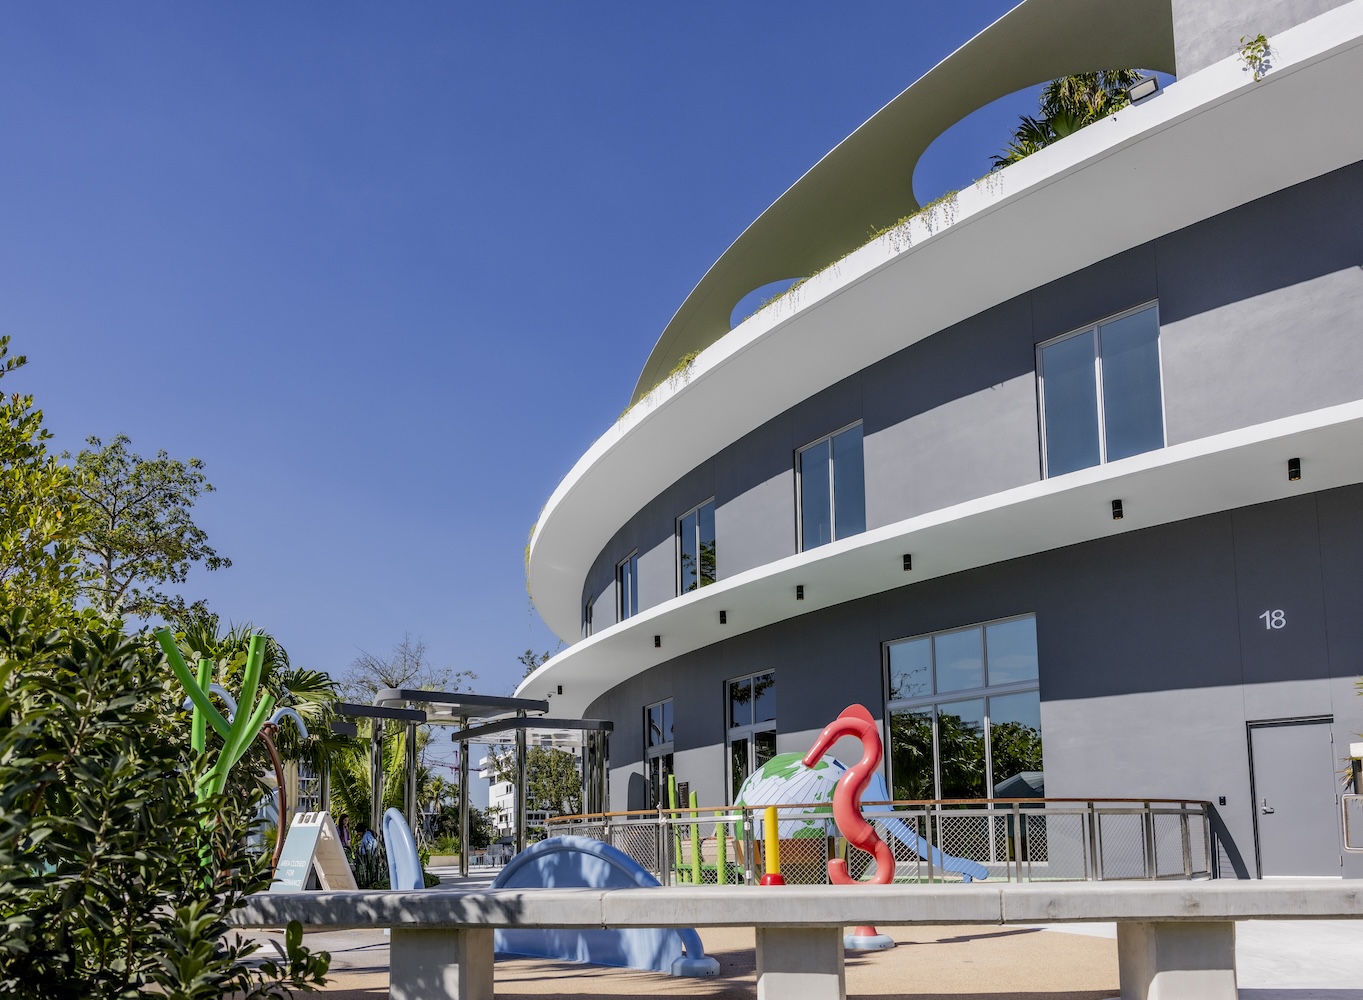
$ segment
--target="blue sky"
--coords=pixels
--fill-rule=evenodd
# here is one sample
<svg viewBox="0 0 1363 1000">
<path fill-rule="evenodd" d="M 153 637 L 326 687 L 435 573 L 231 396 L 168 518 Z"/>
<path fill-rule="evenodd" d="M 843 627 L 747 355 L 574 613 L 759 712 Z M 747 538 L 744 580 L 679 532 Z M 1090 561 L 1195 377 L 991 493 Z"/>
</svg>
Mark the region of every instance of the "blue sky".
<svg viewBox="0 0 1363 1000">
<path fill-rule="evenodd" d="M 576 459 L 621 412 L 657 335 L 693 284 L 739 232 L 811 164 L 924 71 L 1011 6 L 1008 2 L 580 4 L 576 3 L 8 4 L 0 11 L 0 328 L 32 362 L 4 388 L 35 393 L 61 448 L 77 449 L 85 435 L 130 434 L 137 450 L 203 458 L 216 491 L 197 513 L 232 569 L 193 575 L 185 594 L 205 598 L 226 618 L 272 629 L 299 665 L 342 671 L 361 649 L 384 653 L 409 632 L 426 640 L 435 663 L 477 672 L 481 691 L 508 692 L 522 672 L 516 654 L 558 644 L 528 605 L 522 550 L 542 504 Z M 1032 95 L 1017 95 L 975 116 L 931 150 L 913 183 L 923 200 L 982 175 Z"/>
</svg>

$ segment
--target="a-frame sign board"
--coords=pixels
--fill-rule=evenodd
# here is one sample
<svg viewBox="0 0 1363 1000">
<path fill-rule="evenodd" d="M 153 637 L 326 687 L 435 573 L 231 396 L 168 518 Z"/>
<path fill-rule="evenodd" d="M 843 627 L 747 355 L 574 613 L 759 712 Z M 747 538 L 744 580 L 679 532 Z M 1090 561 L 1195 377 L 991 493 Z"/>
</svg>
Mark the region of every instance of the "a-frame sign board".
<svg viewBox="0 0 1363 1000">
<path fill-rule="evenodd" d="M 354 890 L 358 888 L 341 844 L 335 824 L 327 812 L 307 812 L 295 814 L 292 818 L 270 892 L 298 892 L 304 889 L 309 872 L 315 868 L 322 888 L 326 890 Z"/>
</svg>

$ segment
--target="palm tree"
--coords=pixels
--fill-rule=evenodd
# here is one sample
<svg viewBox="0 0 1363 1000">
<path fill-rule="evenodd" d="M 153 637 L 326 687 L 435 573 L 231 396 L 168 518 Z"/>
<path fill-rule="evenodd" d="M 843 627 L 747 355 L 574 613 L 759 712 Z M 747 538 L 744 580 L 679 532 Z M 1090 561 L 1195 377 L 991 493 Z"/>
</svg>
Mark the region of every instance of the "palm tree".
<svg viewBox="0 0 1363 1000">
<path fill-rule="evenodd" d="M 1076 132 L 1080 129 L 1129 105 L 1128 89 L 1143 76 L 1140 71 L 1131 69 L 1114 69 L 1057 78 L 1044 85 L 1040 96 L 1038 117 L 1023 116 L 1004 152 L 994 157 L 992 169 L 997 170 L 1023 159 L 1035 151 Z"/>
</svg>

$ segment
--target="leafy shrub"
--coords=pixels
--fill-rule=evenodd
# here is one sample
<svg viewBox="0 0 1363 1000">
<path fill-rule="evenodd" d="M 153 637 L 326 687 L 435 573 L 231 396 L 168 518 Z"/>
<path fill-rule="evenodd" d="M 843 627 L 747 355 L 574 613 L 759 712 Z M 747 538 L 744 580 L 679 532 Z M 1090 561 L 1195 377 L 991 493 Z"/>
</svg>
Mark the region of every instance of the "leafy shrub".
<svg viewBox="0 0 1363 1000">
<path fill-rule="evenodd" d="M 228 929 L 228 916 L 247 895 L 269 884 L 267 861 L 244 848 L 260 794 L 260 759 L 244 758 L 221 795 L 196 796 L 196 782 L 207 766 L 190 751 L 187 720 L 176 705 L 181 693 L 167 680 L 169 672 L 150 645 L 103 624 L 40 636 L 29 629 L 20 609 L 0 623 L 0 954 L 0 993 L 13 997 L 166 997 L 183 1000 L 280 997 L 324 983 L 329 956 L 308 954 L 296 923 L 286 932 L 287 960 L 248 965 L 246 960 L 258 947 Z"/>
</svg>

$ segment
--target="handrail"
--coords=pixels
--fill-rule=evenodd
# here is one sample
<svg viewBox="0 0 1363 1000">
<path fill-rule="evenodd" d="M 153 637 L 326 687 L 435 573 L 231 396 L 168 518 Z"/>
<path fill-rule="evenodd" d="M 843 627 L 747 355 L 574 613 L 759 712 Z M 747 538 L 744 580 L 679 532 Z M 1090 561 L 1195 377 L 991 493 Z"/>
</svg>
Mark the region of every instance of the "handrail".
<svg viewBox="0 0 1363 1000">
<path fill-rule="evenodd" d="M 1025 805 L 1029 804 L 1062 803 L 1104 805 L 1135 804 L 1143 807 L 1158 804 L 1175 804 L 1186 807 L 1211 808 L 1210 800 L 1172 797 L 1146 798 L 1040 797 L 1019 797 L 1015 798 L 965 798 L 882 800 L 863 800 L 862 806 L 900 806 L 931 807 L 944 805 L 961 806 Z M 700 805 L 693 807 L 662 808 L 574 814 L 547 818 L 546 825 L 575 822 L 580 823 L 618 817 L 635 817 L 656 819 L 659 815 L 689 819 L 697 812 L 711 815 L 722 812 L 753 812 L 755 807 L 736 805 Z M 783 810 L 804 809 L 831 812 L 831 803 L 781 803 L 777 808 Z"/>
</svg>

